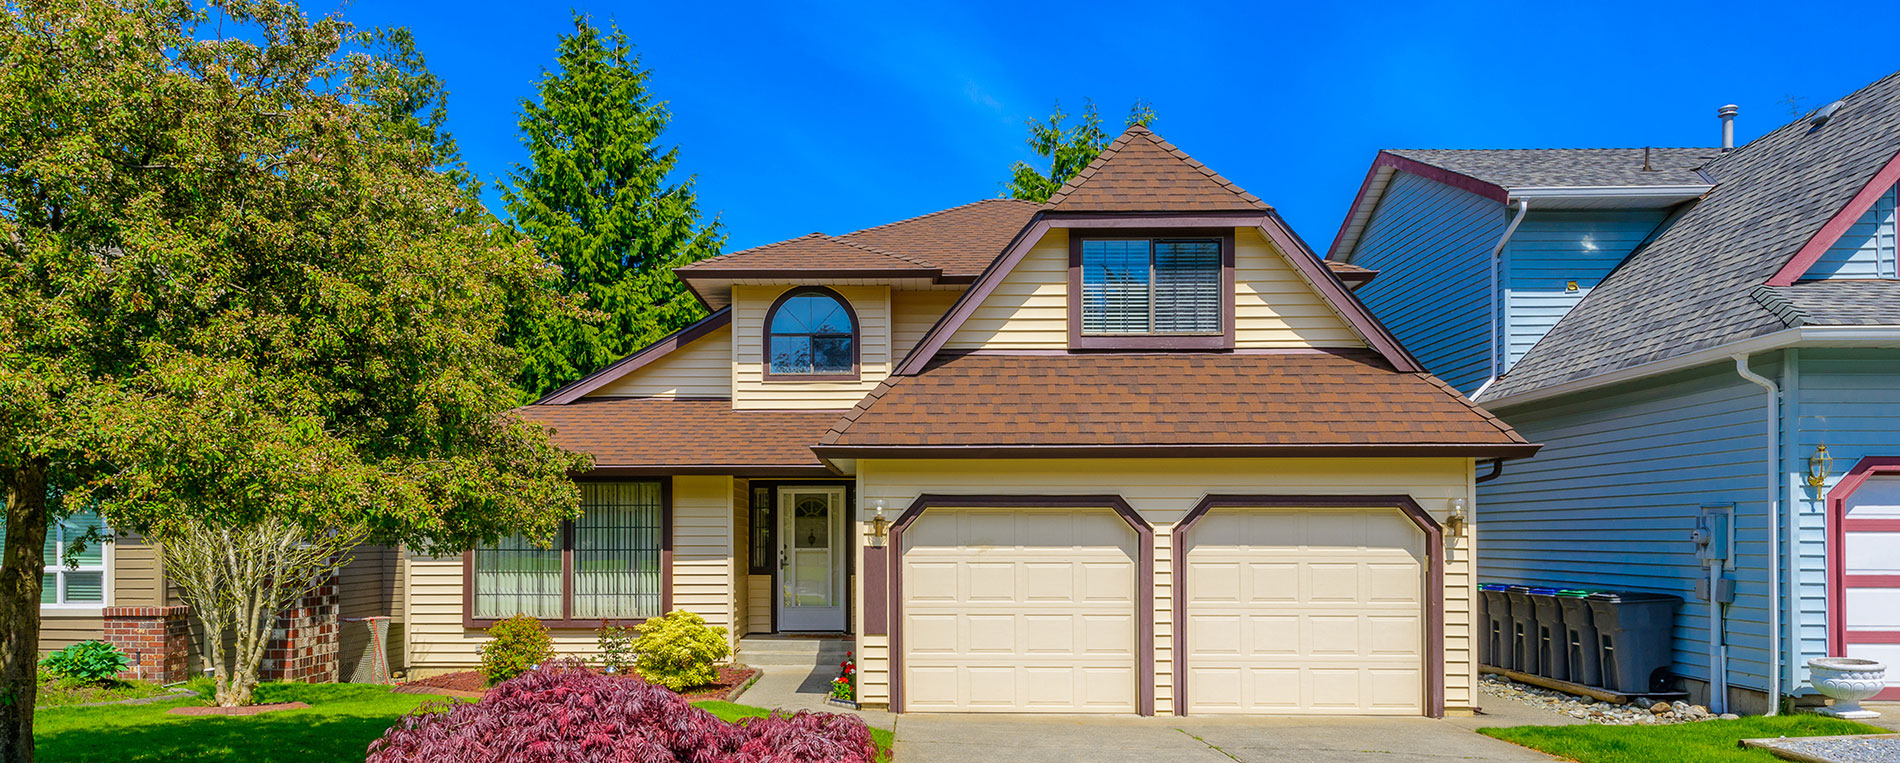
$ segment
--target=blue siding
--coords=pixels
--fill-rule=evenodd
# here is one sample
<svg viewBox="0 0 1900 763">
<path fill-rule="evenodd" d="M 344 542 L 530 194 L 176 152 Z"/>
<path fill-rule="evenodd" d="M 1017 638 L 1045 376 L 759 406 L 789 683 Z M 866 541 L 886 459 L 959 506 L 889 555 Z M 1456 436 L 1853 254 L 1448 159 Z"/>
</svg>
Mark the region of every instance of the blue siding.
<svg viewBox="0 0 1900 763">
<path fill-rule="evenodd" d="M 1726 615 L 1731 686 L 1767 689 L 1766 612 L 1767 605 L 1766 426 L 1763 393 L 1725 364 L 1537 403 L 1534 409 L 1506 409 L 1499 413 L 1529 440 L 1545 444 L 1535 459 L 1507 463 L 1503 478 L 1479 486 L 1480 578 L 1485 581 L 1663 592 L 1685 599 L 1674 629 L 1675 672 L 1690 678 L 1709 680 L 1707 605 L 1693 596 L 1695 580 L 1706 576 L 1688 537 L 1703 504 L 1734 504 L 1736 545 L 1732 561 L 1738 592 Z M 1757 364 L 1756 371 L 1774 377 L 1779 364 Z"/>
<path fill-rule="evenodd" d="M 1807 279 L 1847 278 L 1894 278 L 1900 275 L 1900 255 L 1896 251 L 1896 202 L 1900 186 L 1888 189 L 1876 202 L 1803 276 Z"/>
<path fill-rule="evenodd" d="M 1356 292 L 1369 308 L 1430 371 L 1468 394 L 1490 377 L 1486 258 L 1502 231 L 1506 209 L 1499 202 L 1409 174 L 1396 173 L 1352 254 L 1352 263 L 1380 271 L 1379 276 Z"/>
<path fill-rule="evenodd" d="M 1506 370 L 1515 363 L 1664 220 L 1665 210 L 1569 211 L 1540 211 L 1534 205 L 1506 247 L 1502 262 L 1505 297 Z M 1576 292 L 1567 291 L 1570 280 L 1579 284 Z"/>
<path fill-rule="evenodd" d="M 1807 348 L 1799 351 L 1799 382 L 1794 399 L 1799 432 L 1791 454 L 1793 477 L 1804 473 L 1807 457 L 1825 442 L 1834 462 L 1829 483 L 1818 490 L 1807 486 L 1804 480 L 1791 480 L 1799 509 L 1801 575 L 1800 580 L 1799 676 L 1806 677 L 1805 659 L 1826 654 L 1825 524 L 1824 496 L 1838 478 L 1864 456 L 1900 456 L 1900 351 Z"/>
</svg>

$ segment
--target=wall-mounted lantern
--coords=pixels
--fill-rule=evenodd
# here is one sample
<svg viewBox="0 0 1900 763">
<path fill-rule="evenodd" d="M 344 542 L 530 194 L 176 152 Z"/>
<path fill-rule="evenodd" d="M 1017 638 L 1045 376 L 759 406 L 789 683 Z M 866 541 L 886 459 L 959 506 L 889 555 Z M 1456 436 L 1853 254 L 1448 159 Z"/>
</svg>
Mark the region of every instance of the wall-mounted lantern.
<svg viewBox="0 0 1900 763">
<path fill-rule="evenodd" d="M 889 524 L 884 515 L 886 504 L 884 499 L 878 499 L 873 502 L 875 514 L 871 522 L 871 530 L 872 534 L 871 545 L 875 547 L 884 547 L 889 528 Z"/>
<path fill-rule="evenodd" d="M 1808 459 L 1808 466 L 1807 483 L 1812 487 L 1819 488 L 1825 486 L 1826 482 L 1831 471 L 1831 458 L 1824 443 L 1820 444 Z"/>
<path fill-rule="evenodd" d="M 1465 524 L 1468 520 L 1466 509 L 1466 500 L 1462 497 L 1456 497 L 1449 500 L 1450 514 L 1447 521 L 1448 527 L 1453 535 L 1461 535 Z"/>
</svg>

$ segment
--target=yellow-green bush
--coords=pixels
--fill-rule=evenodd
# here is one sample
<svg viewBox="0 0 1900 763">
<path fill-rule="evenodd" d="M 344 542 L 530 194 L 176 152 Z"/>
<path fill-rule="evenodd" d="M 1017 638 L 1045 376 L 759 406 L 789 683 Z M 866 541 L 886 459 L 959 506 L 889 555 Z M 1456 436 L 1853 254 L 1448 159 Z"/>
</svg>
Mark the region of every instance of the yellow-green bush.
<svg viewBox="0 0 1900 763">
<path fill-rule="evenodd" d="M 640 677 L 653 684 L 678 691 L 715 682 L 718 676 L 716 665 L 731 655 L 724 628 L 708 626 L 699 615 L 678 609 L 661 617 L 652 618 L 636 627 L 640 634 L 633 647 L 636 654 L 635 669 Z"/>
<path fill-rule="evenodd" d="M 487 630 L 489 640 L 481 646 L 482 672 L 487 683 L 493 685 L 527 672 L 552 657 L 551 637 L 547 628 L 538 619 L 524 614 L 501 620 Z"/>
</svg>

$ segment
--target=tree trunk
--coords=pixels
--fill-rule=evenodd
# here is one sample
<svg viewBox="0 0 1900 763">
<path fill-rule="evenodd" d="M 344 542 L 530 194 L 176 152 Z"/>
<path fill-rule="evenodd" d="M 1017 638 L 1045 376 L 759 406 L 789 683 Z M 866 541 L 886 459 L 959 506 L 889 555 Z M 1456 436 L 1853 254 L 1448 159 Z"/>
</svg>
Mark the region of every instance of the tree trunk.
<svg viewBox="0 0 1900 763">
<path fill-rule="evenodd" d="M 30 763 L 34 758 L 33 727 L 40 620 L 40 602 L 44 564 L 44 544 L 48 526 L 46 462 L 35 460 L 0 473 L 6 488 L 5 544 L 0 554 L 0 760 L 9 763 Z"/>
</svg>

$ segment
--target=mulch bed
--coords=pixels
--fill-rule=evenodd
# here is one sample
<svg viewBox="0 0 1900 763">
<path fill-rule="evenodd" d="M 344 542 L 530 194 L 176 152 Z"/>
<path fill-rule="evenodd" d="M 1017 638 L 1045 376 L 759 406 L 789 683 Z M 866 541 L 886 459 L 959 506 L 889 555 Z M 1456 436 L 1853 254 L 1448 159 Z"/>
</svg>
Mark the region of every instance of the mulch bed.
<svg viewBox="0 0 1900 763">
<path fill-rule="evenodd" d="M 487 691 L 480 671 L 459 671 L 406 682 L 393 689 L 398 693 L 443 695 L 464 698 L 480 698 Z M 758 669 L 746 667 L 720 667 L 718 671 L 718 679 L 712 684 L 691 689 L 679 694 L 688 701 L 718 700 L 733 701 L 760 675 Z"/>
<path fill-rule="evenodd" d="M 295 702 L 263 704 L 237 707 L 193 706 L 171 708 L 165 712 L 170 715 L 193 716 L 248 716 L 277 711 L 310 708 L 308 704 L 299 701 Z"/>
</svg>

